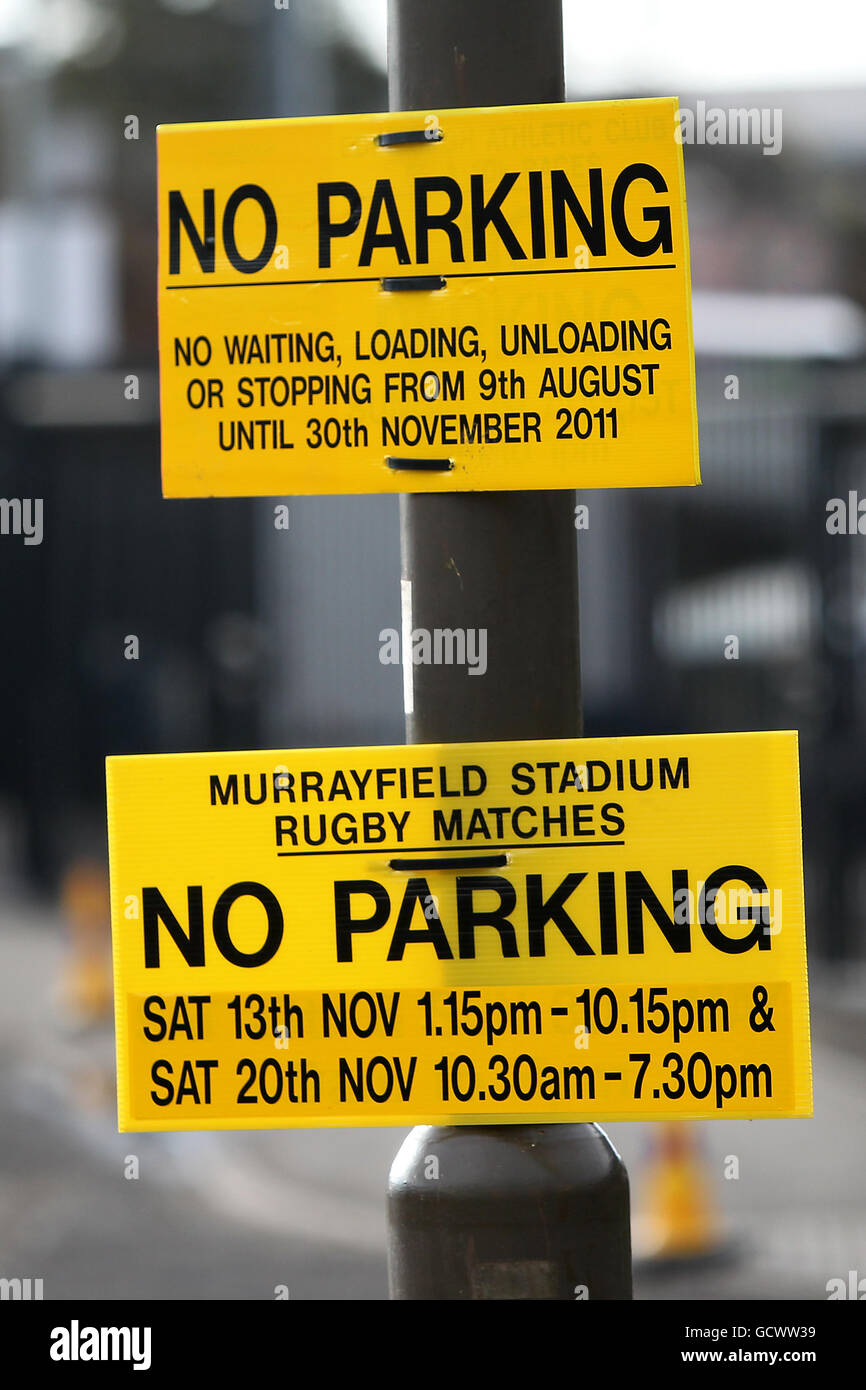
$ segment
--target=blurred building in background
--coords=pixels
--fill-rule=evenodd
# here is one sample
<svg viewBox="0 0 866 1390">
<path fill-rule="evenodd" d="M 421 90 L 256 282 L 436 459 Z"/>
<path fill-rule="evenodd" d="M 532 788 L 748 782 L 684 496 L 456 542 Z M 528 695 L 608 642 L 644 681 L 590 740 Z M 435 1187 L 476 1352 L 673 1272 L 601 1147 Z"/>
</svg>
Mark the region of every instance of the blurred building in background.
<svg viewBox="0 0 866 1390">
<path fill-rule="evenodd" d="M 379 630 L 399 626 L 399 524 L 396 498 L 288 498 L 290 529 L 277 532 L 270 500 L 164 501 L 160 495 L 156 353 L 155 125 L 168 122 L 382 110 L 388 105 L 384 73 L 355 43 L 335 0 L 285 9 L 233 0 L 97 0 L 17 6 L 10 0 L 0 37 L 0 495 L 44 499 L 43 543 L 0 539 L 4 672 L 0 687 L 0 803 L 5 872 L 52 891 L 72 857 L 104 844 L 104 757 L 109 753 L 403 741 L 401 672 L 379 662 Z M 703 488 L 584 493 L 590 526 L 578 534 L 586 732 L 590 735 L 793 728 L 800 730 L 811 949 L 821 957 L 866 957 L 866 694 L 866 535 L 829 532 L 827 503 L 866 492 L 866 91 L 680 94 L 680 104 L 781 110 L 784 149 L 770 156 L 757 144 L 685 146 L 694 293 Z"/>
</svg>

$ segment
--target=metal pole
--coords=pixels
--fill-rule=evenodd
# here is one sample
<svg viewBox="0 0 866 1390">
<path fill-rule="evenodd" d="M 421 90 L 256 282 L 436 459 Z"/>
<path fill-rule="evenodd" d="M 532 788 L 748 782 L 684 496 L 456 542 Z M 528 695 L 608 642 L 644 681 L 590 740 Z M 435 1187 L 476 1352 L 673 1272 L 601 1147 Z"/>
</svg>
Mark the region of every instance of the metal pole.
<svg viewBox="0 0 866 1390">
<path fill-rule="evenodd" d="M 418 1127 L 408 1136 L 391 1169 L 388 1204 L 390 1293 L 394 1299 L 554 1298 L 631 1298 L 628 1178 L 621 1160 L 598 1125 L 558 1125 Z M 576 542 L 572 492 L 412 494 L 400 498 L 403 578 L 411 583 L 412 627 L 487 629 L 487 674 L 471 682 L 459 666 L 429 664 L 414 667 L 414 712 L 407 715 L 407 741 L 442 743 L 577 736 L 581 731 Z M 561 0 L 389 0 L 389 93 L 391 109 L 435 112 L 449 108 L 562 101 L 564 97 Z"/>
</svg>

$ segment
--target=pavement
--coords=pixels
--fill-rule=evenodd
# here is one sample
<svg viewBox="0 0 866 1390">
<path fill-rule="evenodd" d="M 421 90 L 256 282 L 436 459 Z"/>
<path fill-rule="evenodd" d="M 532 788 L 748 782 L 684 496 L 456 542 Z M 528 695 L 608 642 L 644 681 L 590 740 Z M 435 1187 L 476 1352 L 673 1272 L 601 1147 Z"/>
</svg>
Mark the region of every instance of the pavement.
<svg viewBox="0 0 866 1390">
<path fill-rule="evenodd" d="M 246 1131 L 119 1135 L 115 1126 L 113 1025 L 77 1027 L 61 997 L 70 952 L 55 912 L 32 902 L 0 903 L 0 1277 L 42 1278 L 45 1299 L 294 1299 L 379 1300 L 387 1298 L 385 1192 L 388 1169 L 406 1131 L 401 1129 Z M 829 1279 L 866 1276 L 866 1008 L 866 979 L 850 969 L 812 973 L 815 1116 L 807 1120 L 715 1121 L 696 1126 L 702 1165 L 718 1215 L 719 1238 L 713 1253 L 685 1262 L 637 1262 L 634 1295 L 642 1299 L 826 1299 Z M 657 1125 L 613 1124 L 604 1127 L 630 1169 L 636 1246 L 646 1213 L 643 1195 Z"/>
</svg>

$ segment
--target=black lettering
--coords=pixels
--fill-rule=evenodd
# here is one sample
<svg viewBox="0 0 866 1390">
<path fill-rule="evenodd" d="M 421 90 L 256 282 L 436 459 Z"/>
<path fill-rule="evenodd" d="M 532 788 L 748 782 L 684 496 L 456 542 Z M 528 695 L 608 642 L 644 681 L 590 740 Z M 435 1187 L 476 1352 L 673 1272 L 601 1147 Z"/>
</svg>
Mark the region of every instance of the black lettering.
<svg viewBox="0 0 866 1390">
<path fill-rule="evenodd" d="M 215 269 L 215 213 L 214 188 L 203 189 L 203 213 L 204 221 L 203 232 L 200 237 L 180 190 L 169 190 L 169 274 L 180 274 L 180 227 L 184 227 L 195 255 L 203 272 L 212 274 Z"/>
<path fill-rule="evenodd" d="M 432 176 L 415 178 L 415 222 L 416 260 L 418 264 L 427 264 L 429 260 L 429 232 L 434 229 L 443 231 L 448 235 L 451 263 L 462 263 L 464 259 L 461 231 L 456 225 L 456 219 L 462 208 L 463 201 L 462 190 L 455 179 L 444 176 L 439 177 Z M 449 199 L 448 210 L 433 215 L 428 206 L 429 193 L 440 192 L 447 194 Z"/>
<path fill-rule="evenodd" d="M 203 900 L 201 886 L 190 886 L 187 890 L 188 899 L 189 933 L 185 934 L 184 929 L 169 907 L 160 891 L 154 887 L 144 888 L 142 892 L 142 908 L 145 968 L 158 968 L 160 964 L 159 923 L 163 923 L 188 965 L 195 967 L 205 966 Z"/>
<path fill-rule="evenodd" d="M 625 250 L 638 257 L 645 257 L 660 249 L 666 253 L 672 253 L 672 236 L 670 210 L 668 206 L 643 208 L 644 220 L 657 223 L 655 234 L 645 240 L 639 240 L 628 228 L 625 217 L 625 203 L 627 194 L 632 182 L 641 179 L 647 180 L 656 192 L 667 192 L 667 186 L 661 173 L 650 164 L 636 163 L 628 166 L 622 171 L 615 182 L 611 197 L 611 210 L 613 225 L 618 239 Z"/>
<path fill-rule="evenodd" d="M 587 247 L 594 256 L 605 254 L 606 246 L 602 174 L 600 168 L 592 168 L 588 170 L 591 214 L 588 218 L 563 170 L 551 170 L 551 191 L 554 240 L 554 255 L 558 258 L 568 257 L 570 253 L 570 239 L 566 223 L 565 211 L 567 207 L 575 221 Z"/>
<path fill-rule="evenodd" d="M 429 886 L 425 878 L 413 878 L 408 880 L 403 900 L 398 915 L 387 959 L 401 961 L 406 944 L 424 943 L 433 945 L 438 959 L 453 959 L 453 954 L 432 899 Z M 423 928 L 411 929 L 411 923 L 417 903 L 420 903 L 425 924 Z"/>
<path fill-rule="evenodd" d="M 755 924 L 752 930 L 744 937 L 733 938 L 726 935 L 717 924 L 713 910 L 716 895 L 723 884 L 732 881 L 744 882 L 754 894 L 769 894 L 768 886 L 757 872 L 745 866 L 737 865 L 725 865 L 709 875 L 705 883 L 698 906 L 699 922 L 706 938 L 713 946 L 727 954 L 740 954 L 750 949 L 757 943 L 759 950 L 768 950 L 771 946 L 771 935 L 763 929 L 768 908 L 758 906 L 748 909 L 738 908 L 738 916 L 744 920 L 754 919 Z"/>
<path fill-rule="evenodd" d="M 526 259 L 526 255 L 501 211 L 501 204 L 519 177 L 516 171 L 503 176 L 487 203 L 484 202 L 484 176 L 480 174 L 471 174 L 471 212 L 474 261 L 486 261 L 486 228 L 493 224 L 512 260 Z"/>
<path fill-rule="evenodd" d="M 668 784 L 672 789 L 681 785 L 686 790 L 689 785 L 689 772 L 688 757 L 681 757 L 677 760 L 676 769 L 672 770 L 669 759 L 662 757 L 659 761 L 659 786 L 664 789 Z"/>
<path fill-rule="evenodd" d="M 552 920 L 576 955 L 590 955 L 595 953 L 563 908 L 563 903 L 586 877 L 585 873 L 572 872 L 566 876 L 546 901 L 543 897 L 542 875 L 538 874 L 528 874 L 526 879 L 529 956 L 542 956 L 546 955 L 545 924 Z"/>
<path fill-rule="evenodd" d="M 146 1018 L 157 1025 L 158 1031 L 154 1032 L 147 1027 L 143 1029 L 145 1037 L 152 1041 L 162 1040 L 166 1034 L 166 1021 L 162 1015 L 154 1012 L 154 1008 L 165 1009 L 165 1000 L 159 996 L 148 996 L 143 1005 L 143 1011 Z"/>
<path fill-rule="evenodd" d="M 352 939 L 355 932 L 371 932 L 379 930 L 387 921 L 390 910 L 390 900 L 385 887 L 377 882 L 368 880 L 353 880 L 349 881 L 335 881 L 334 889 L 336 949 L 337 961 L 348 962 L 353 960 Z M 363 893 L 373 898 L 375 905 L 374 914 L 368 918 L 353 918 L 351 914 L 351 896 Z"/>
<path fill-rule="evenodd" d="M 410 264 L 410 256 L 400 220 L 392 188 L 389 179 L 376 180 L 368 214 L 359 262 L 359 266 L 370 266 L 373 249 L 390 247 L 396 252 L 398 261 L 401 265 Z M 378 227 L 381 211 L 384 207 L 390 230 L 379 232 Z"/>
<path fill-rule="evenodd" d="M 491 926 L 499 933 L 503 958 L 516 958 L 519 954 L 515 929 L 507 916 L 516 907 L 516 892 L 510 881 L 499 876 L 458 876 L 456 883 L 459 953 L 461 959 L 474 959 L 476 954 L 475 945 L 475 930 L 477 926 Z M 473 895 L 475 891 L 496 891 L 499 895 L 499 905 L 492 909 L 475 909 Z"/>
<path fill-rule="evenodd" d="M 174 1095 L 173 1081 L 164 1078 L 161 1073 L 167 1071 L 168 1078 L 172 1077 L 173 1069 L 171 1062 L 165 1059 L 159 1059 L 152 1065 L 151 1074 L 153 1082 L 168 1093 L 164 1098 L 151 1091 L 151 1098 L 155 1104 L 162 1106 L 170 1104 Z"/>
<path fill-rule="evenodd" d="M 215 942 L 225 959 L 236 965 L 249 968 L 264 964 L 274 956 L 281 942 L 283 933 L 283 915 L 278 901 L 273 893 L 263 885 L 254 882 L 244 881 L 232 885 L 222 893 L 215 906 L 213 917 L 213 933 Z M 264 943 L 257 951 L 250 953 L 241 951 L 230 938 L 228 927 L 229 908 L 241 897 L 254 897 L 264 906 L 267 917 L 267 933 Z"/>
<path fill-rule="evenodd" d="M 333 238 L 351 235 L 359 226 L 362 209 L 360 196 L 356 188 L 348 182 L 337 181 L 318 184 L 317 190 L 318 196 L 318 243 L 319 267 L 331 267 L 331 242 Z M 347 200 L 349 207 L 349 216 L 342 222 L 332 222 L 330 215 L 330 202 L 334 197 L 341 197 Z"/>
<path fill-rule="evenodd" d="M 267 192 L 258 184 L 244 184 L 233 191 L 227 201 L 223 217 L 223 239 L 227 256 L 236 270 L 246 274 L 252 274 L 262 269 L 269 261 L 273 253 L 277 237 L 277 221 L 275 208 Z M 237 247 L 234 228 L 236 214 L 240 204 L 249 199 L 256 201 L 262 209 L 265 222 L 263 244 L 258 254 L 249 258 L 242 256 Z"/>
<path fill-rule="evenodd" d="M 678 923 L 668 915 L 641 871 L 629 869 L 626 873 L 626 902 L 628 949 L 630 954 L 642 954 L 644 950 L 643 921 L 643 906 L 647 907 L 669 944 L 676 953 L 690 952 L 690 925 L 688 921 Z M 688 893 L 688 872 L 684 870 L 672 870 L 673 903 L 682 901 L 682 895 Z"/>
</svg>

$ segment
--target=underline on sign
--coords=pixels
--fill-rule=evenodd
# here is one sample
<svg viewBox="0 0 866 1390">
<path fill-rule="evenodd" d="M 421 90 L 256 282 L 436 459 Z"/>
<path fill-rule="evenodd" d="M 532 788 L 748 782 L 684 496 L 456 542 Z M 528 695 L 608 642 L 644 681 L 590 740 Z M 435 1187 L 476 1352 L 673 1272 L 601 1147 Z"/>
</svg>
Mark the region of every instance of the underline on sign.
<svg viewBox="0 0 866 1390">
<path fill-rule="evenodd" d="M 359 848 L 349 848 L 334 850 L 304 850 L 276 851 L 278 857 L 296 857 L 318 855 L 386 853 L 393 857 L 398 850 L 402 857 L 428 853 L 473 853 L 477 855 L 481 851 L 481 846 L 440 846 L 409 848 L 402 846 L 383 847 L 375 843 Z M 547 842 L 536 843 L 520 842 L 509 844 L 484 845 L 484 852 L 488 854 L 507 849 L 523 849 L 542 848 L 547 849 L 606 846 L 623 846 L 626 842 L 622 840 L 586 840 L 578 842 L 551 843 Z"/>
<path fill-rule="evenodd" d="M 550 275 L 577 275 L 591 273 L 605 273 L 675 269 L 676 263 L 662 264 L 592 267 L 575 268 L 571 267 L 523 270 L 462 272 L 452 271 L 444 272 L 444 279 L 469 278 L 497 278 L 507 276 Z M 212 289 L 247 288 L 365 283 L 379 283 L 383 276 L 373 276 L 324 279 L 280 280 L 266 280 L 189 284 L 169 284 L 164 287 L 166 291 Z"/>
</svg>

